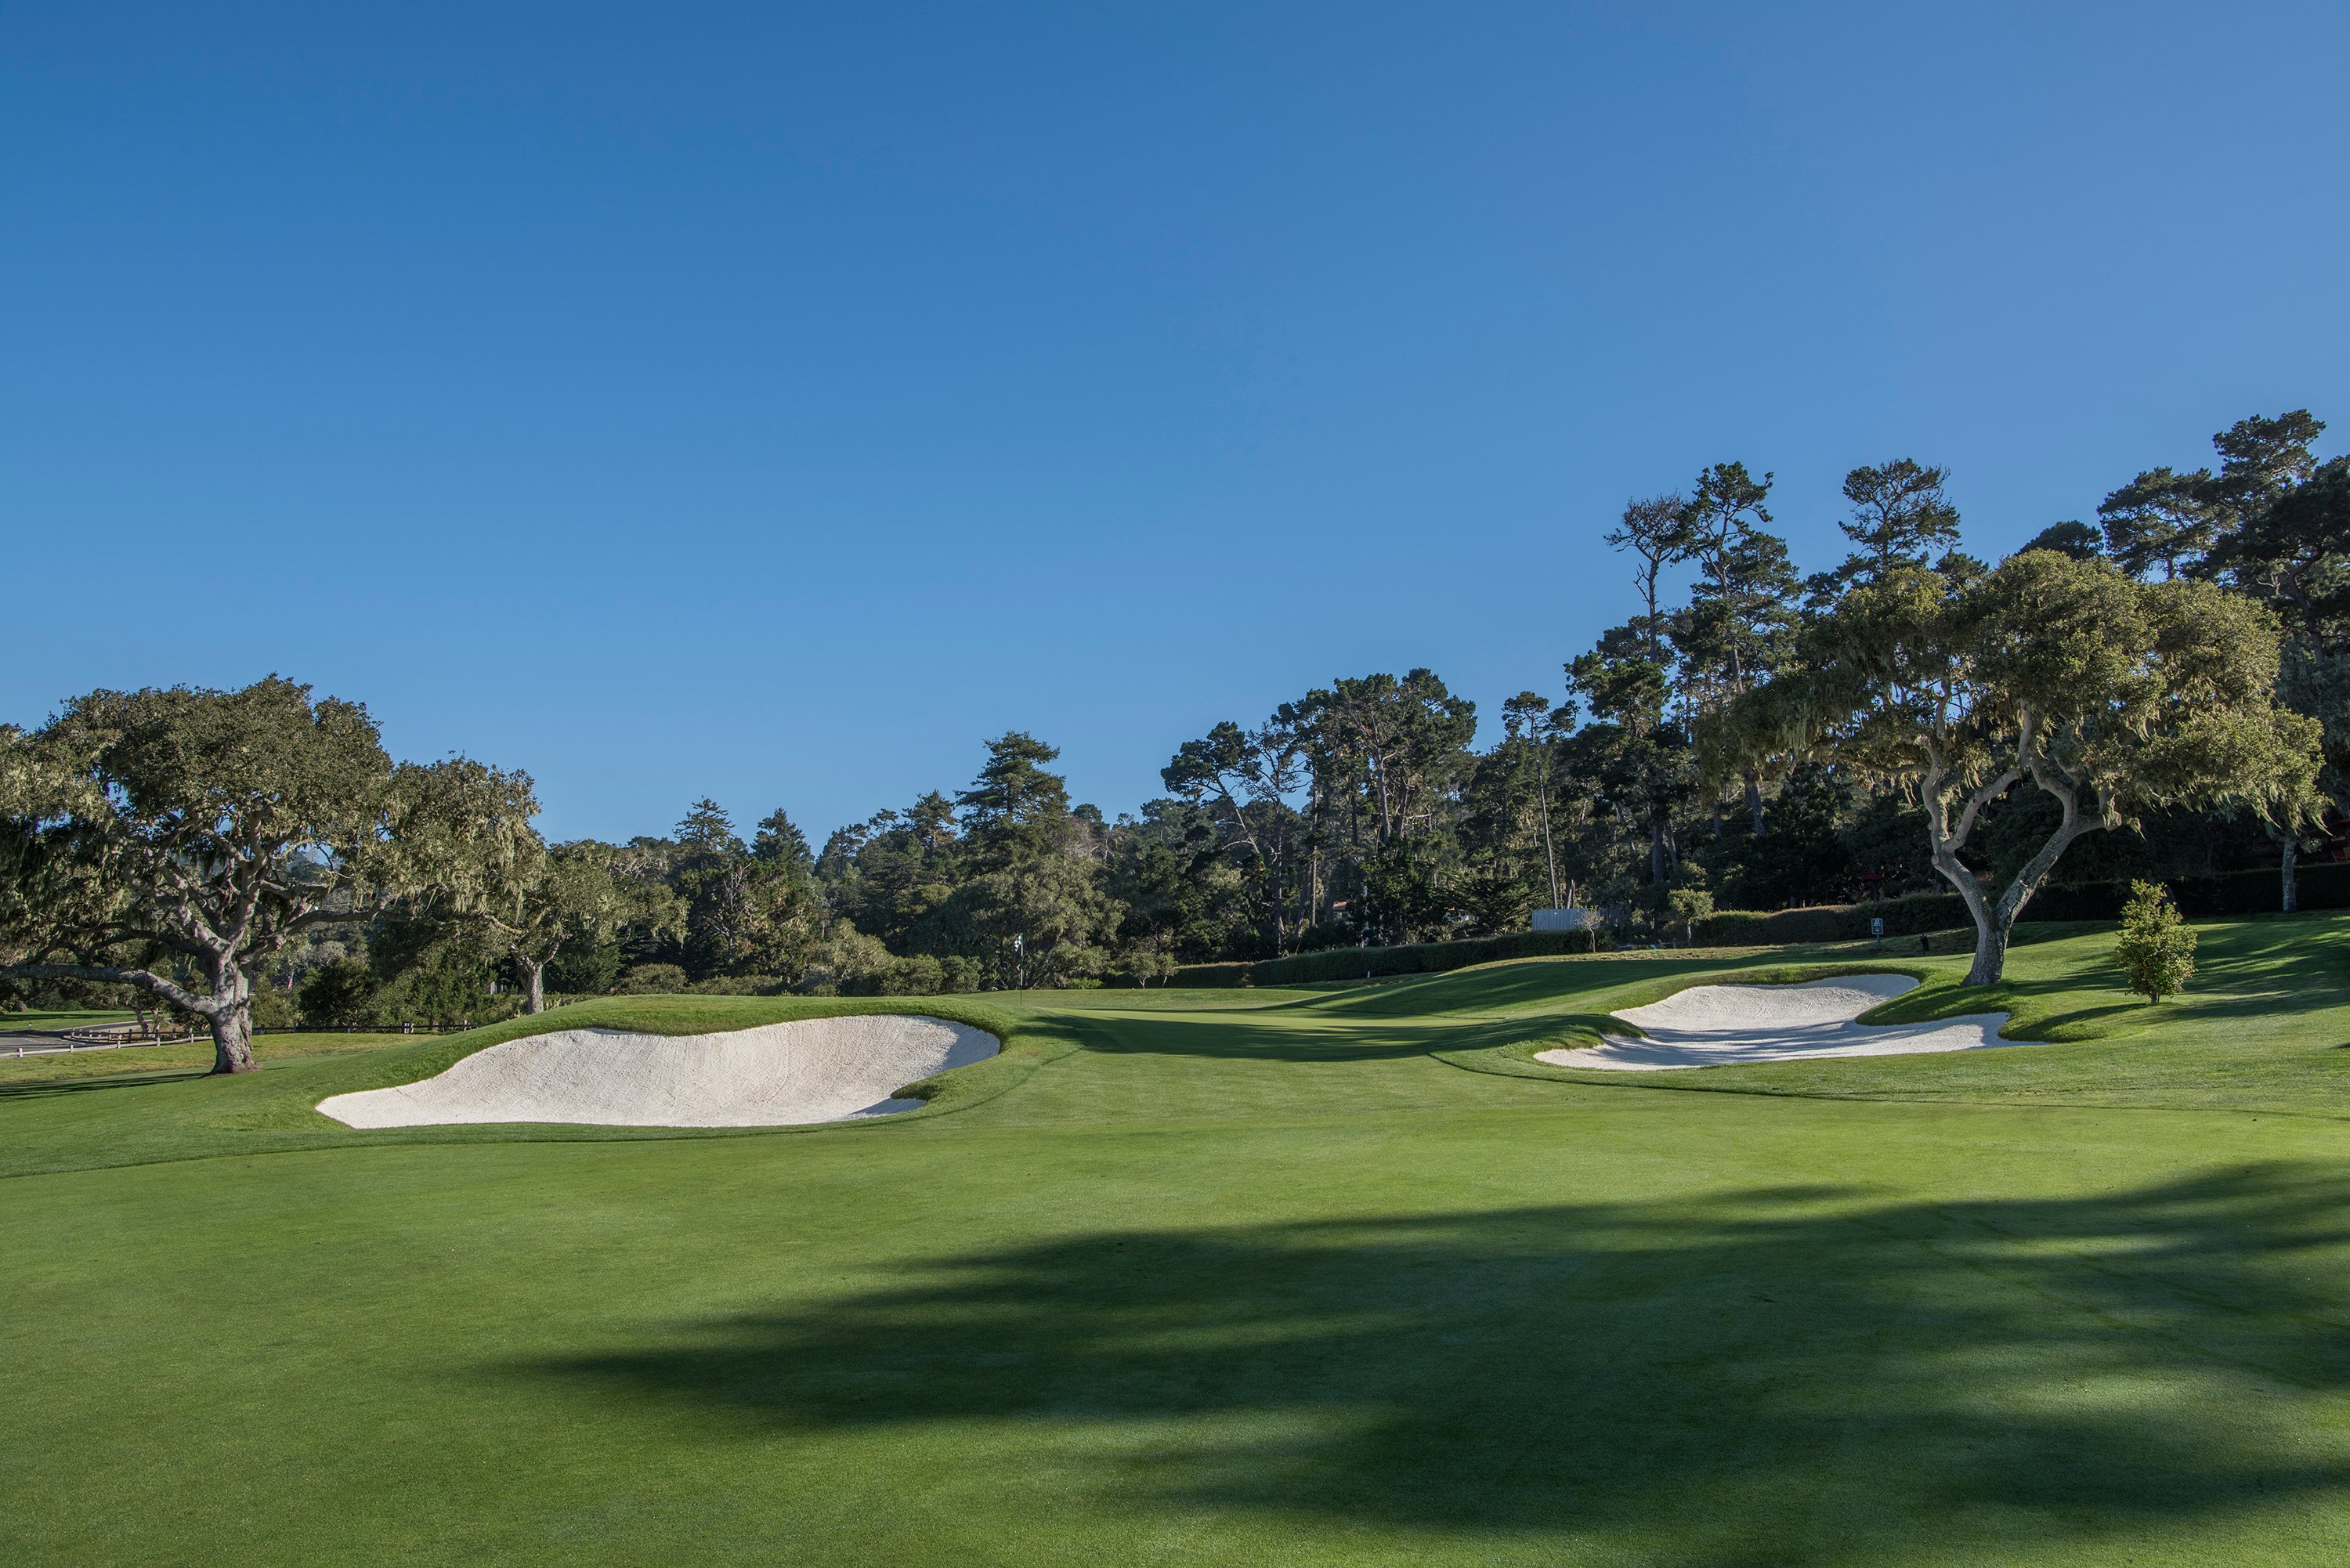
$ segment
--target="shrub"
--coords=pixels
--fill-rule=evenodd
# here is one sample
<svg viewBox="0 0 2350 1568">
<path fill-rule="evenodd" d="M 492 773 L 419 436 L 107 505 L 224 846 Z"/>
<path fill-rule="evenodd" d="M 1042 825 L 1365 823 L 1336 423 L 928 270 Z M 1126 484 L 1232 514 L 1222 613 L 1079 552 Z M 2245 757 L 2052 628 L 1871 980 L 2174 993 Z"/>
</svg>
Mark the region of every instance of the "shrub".
<svg viewBox="0 0 2350 1568">
<path fill-rule="evenodd" d="M 286 992 L 276 986 L 264 984 L 254 989 L 250 1000 L 250 1015 L 253 1025 L 260 1031 L 282 1031 L 296 1028 L 299 1023 L 294 1000 Z"/>
<path fill-rule="evenodd" d="M 831 932 L 813 948 L 802 968 L 795 989 L 806 995 L 879 995 L 883 973 L 896 961 L 880 940 L 857 931 L 847 919 L 835 921 Z"/>
<path fill-rule="evenodd" d="M 495 1022 L 518 1011 L 520 998 L 515 992 L 496 993 L 492 965 L 477 951 L 453 941 L 431 947 L 381 986 L 369 1003 L 371 1021 L 380 1025 L 419 1023 L 446 1026 Z M 380 948 L 374 957 L 381 963 L 385 955 Z"/>
<path fill-rule="evenodd" d="M 379 983 L 368 963 L 357 958 L 344 957 L 316 967 L 299 984 L 298 994 L 304 1022 L 311 1028 L 345 1028 L 371 1023 Z"/>
<path fill-rule="evenodd" d="M 938 993 L 944 985 L 944 971 L 941 962 L 935 956 L 918 954 L 909 957 L 894 959 L 875 971 L 879 993 L 884 995 L 927 995 Z"/>
<path fill-rule="evenodd" d="M 682 968 L 673 963 L 652 962 L 634 966 L 622 972 L 618 991 L 622 994 L 681 994 L 688 992 L 689 981 Z"/>
<path fill-rule="evenodd" d="M 1711 918 L 1715 911 L 1711 893 L 1702 888 L 1684 887 L 1673 889 L 1667 899 L 1666 912 L 1671 920 L 1683 926 L 1684 941 L 1693 940 L 1694 922 Z"/>
<path fill-rule="evenodd" d="M 2195 970 L 2196 934 L 2187 927 L 2167 888 L 2137 880 L 2131 884 L 2131 897 L 2123 909 L 2121 931 L 2116 944 L 2115 960 L 2126 977 L 2131 990 L 2153 1002 L 2182 991 Z"/>
<path fill-rule="evenodd" d="M 790 988 L 781 977 L 764 975 L 714 976 L 693 982 L 683 988 L 690 994 L 749 996 L 782 994 Z"/>
<path fill-rule="evenodd" d="M 567 994 L 599 994 L 608 992 L 618 984 L 623 968 L 620 950 L 616 942 L 594 946 L 566 947 L 548 963 L 544 979 L 547 990 Z"/>
<path fill-rule="evenodd" d="M 1112 972 L 1111 984 L 1149 988 L 1153 982 L 1163 983 L 1177 972 L 1180 964 L 1161 947 L 1152 943 L 1130 948 L 1121 954 Z"/>
</svg>

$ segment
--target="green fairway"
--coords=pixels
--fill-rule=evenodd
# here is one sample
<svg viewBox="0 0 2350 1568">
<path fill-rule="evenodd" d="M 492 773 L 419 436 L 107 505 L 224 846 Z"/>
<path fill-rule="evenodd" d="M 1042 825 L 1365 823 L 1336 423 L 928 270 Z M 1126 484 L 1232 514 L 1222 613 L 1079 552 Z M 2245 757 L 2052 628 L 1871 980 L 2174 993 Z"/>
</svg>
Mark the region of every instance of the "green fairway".
<svg viewBox="0 0 2350 1568">
<path fill-rule="evenodd" d="M 1 1445 L 11 1481 L 0 1560 L 30 1563 L 1971 1564 L 2337 1563 L 2350 1549 L 2350 918 L 2313 916 L 2202 925 L 2204 970 L 2188 997 L 2151 1009 L 2120 992 L 2103 932 L 2019 948 L 1996 998 L 1956 991 L 1953 956 L 1663 953 L 1528 961 L 1336 991 L 1043 992 L 852 1002 L 722 997 L 610 999 L 540 1021 L 691 1032 L 842 1010 L 926 1012 L 996 1030 L 1005 1055 L 936 1082 L 927 1108 L 890 1120 L 778 1134 L 489 1127 L 350 1132 L 307 1108 L 324 1095 L 413 1079 L 530 1023 L 269 1064 L 234 1081 L 177 1072 L 0 1076 Z M 2009 1008 L 2031 1046 L 1654 1075 L 1566 1073 L 1531 1061 L 1616 1009 L 1733 969 L 1784 978 L 1878 962 L 1927 978 L 1887 1018 Z"/>
</svg>

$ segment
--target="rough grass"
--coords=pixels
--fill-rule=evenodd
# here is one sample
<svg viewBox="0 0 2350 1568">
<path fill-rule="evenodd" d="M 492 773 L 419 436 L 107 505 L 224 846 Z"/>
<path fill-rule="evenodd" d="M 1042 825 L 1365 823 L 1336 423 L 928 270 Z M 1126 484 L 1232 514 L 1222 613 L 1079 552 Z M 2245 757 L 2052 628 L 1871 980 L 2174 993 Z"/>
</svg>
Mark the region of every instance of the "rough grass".
<svg viewBox="0 0 2350 1568">
<path fill-rule="evenodd" d="M 2203 924 L 2204 988 L 2157 1011 L 2124 1002 L 2091 933 L 2019 950 L 2003 1003 L 2050 1044 L 1973 1054 L 1581 1079 L 1523 1060 L 1617 1007 L 1728 973 L 1865 964 L 1864 955 L 1671 953 L 1514 963 L 1351 990 L 878 1000 L 997 1030 L 1007 1056 L 941 1079 L 930 1107 L 900 1119 L 795 1133 L 587 1136 L 595 1129 L 341 1129 L 306 1110 L 323 1093 L 417 1075 L 512 1027 L 338 1058 L 281 1061 L 241 1080 L 120 1080 L 0 1094 L 0 1158 L 30 1174 L 0 1183 L 0 1242 L 12 1307 L 0 1327 L 11 1560 L 53 1563 L 1764 1564 L 2334 1563 L 2350 1552 L 2350 1276 L 2343 919 Z M 682 1032 L 851 1005 L 700 996 L 598 1002 L 603 1022 Z M 1977 1011 L 1943 960 L 1884 957 L 1933 978 L 1887 1010 Z"/>
</svg>

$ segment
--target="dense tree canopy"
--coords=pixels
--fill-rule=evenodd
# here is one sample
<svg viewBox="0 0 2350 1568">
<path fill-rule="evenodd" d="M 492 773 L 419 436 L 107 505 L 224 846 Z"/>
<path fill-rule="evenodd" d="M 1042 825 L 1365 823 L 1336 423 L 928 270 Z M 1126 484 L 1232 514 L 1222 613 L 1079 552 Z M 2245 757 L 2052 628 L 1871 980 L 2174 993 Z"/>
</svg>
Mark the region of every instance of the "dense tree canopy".
<svg viewBox="0 0 2350 1568">
<path fill-rule="evenodd" d="M 1810 627 L 1801 670 L 1753 701 L 1751 722 L 1731 732 L 1772 756 L 1814 756 L 1913 793 L 1924 807 L 1927 842 L 1935 868 L 1962 897 L 1978 929 L 1971 984 L 1997 981 L 2014 921 L 2076 836 L 2164 808 L 2244 805 L 2268 819 L 2295 822 L 2315 804 L 2316 724 L 2275 704 L 2279 633 L 2264 607 L 2201 581 L 2141 584 L 2107 563 L 2033 548 L 1969 581 L 1907 564 L 1852 588 Z M 2054 801 L 2057 820 L 2024 862 L 1997 888 L 1960 858 L 1988 809 L 2027 783 Z"/>
<path fill-rule="evenodd" d="M 488 876 L 473 861 L 517 849 L 531 811 L 528 780 L 458 761 L 427 766 L 391 763 L 365 710 L 274 676 L 237 692 L 177 689 L 94 692 L 71 701 L 40 731 L 0 730 L 0 977 L 112 982 L 134 987 L 203 1019 L 214 1038 L 216 1072 L 250 1070 L 252 970 L 325 921 L 353 922 L 402 900 Z"/>
<path fill-rule="evenodd" d="M 206 1021 L 233 1069 L 251 1018 L 456 1023 L 578 992 L 659 989 L 882 992 L 1159 981 L 1179 963 L 1524 929 L 1534 909 L 1592 909 L 1617 940 L 1690 940 L 1711 913 L 1953 890 L 1978 921 L 1978 980 L 1996 975 L 2014 919 L 2051 878 L 2159 879 L 2258 866 L 2279 871 L 2281 906 L 2293 908 L 2298 859 L 2344 851 L 2333 799 L 2350 767 L 2350 461 L 2316 455 L 2324 424 L 2303 410 L 2242 420 L 2215 436 L 2209 467 L 2151 466 L 2106 494 L 2095 523 L 2056 522 L 1997 565 L 1967 555 L 1948 470 L 1908 456 L 1852 468 L 1840 487 L 1844 557 L 1805 577 L 1773 527 L 1774 476 L 1735 460 L 1707 464 L 1681 487 L 1634 499 L 1595 539 L 1630 566 L 1631 614 L 1561 653 L 1552 683 L 1503 701 L 1492 728 L 1431 669 L 1344 674 L 1171 745 L 1160 795 L 1114 819 L 1071 797 L 1053 743 L 1018 730 L 983 742 L 966 786 L 932 788 L 812 842 L 782 808 L 742 830 L 716 801 L 695 801 L 671 833 L 619 843 L 541 841 L 528 779 L 471 762 L 394 765 L 362 710 L 274 679 L 241 692 L 92 692 L 33 733 L 0 729 L 0 986 L 130 985 Z"/>
</svg>

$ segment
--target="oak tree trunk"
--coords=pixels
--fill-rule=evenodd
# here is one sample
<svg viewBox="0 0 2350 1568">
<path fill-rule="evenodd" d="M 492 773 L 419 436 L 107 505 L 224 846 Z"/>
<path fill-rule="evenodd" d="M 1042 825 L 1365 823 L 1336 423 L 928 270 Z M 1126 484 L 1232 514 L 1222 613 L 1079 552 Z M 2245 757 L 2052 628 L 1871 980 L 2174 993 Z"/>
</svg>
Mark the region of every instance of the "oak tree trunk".
<svg viewBox="0 0 2350 1568">
<path fill-rule="evenodd" d="M 545 961 L 534 961 L 516 953 L 515 962 L 525 977 L 527 997 L 525 1011 L 528 1014 L 539 1014 L 545 1010 L 544 991 L 544 977 Z"/>
<path fill-rule="evenodd" d="M 215 1046 L 214 1075 L 241 1074 L 256 1069 L 251 1047 L 250 982 L 238 962 L 224 953 L 204 964 L 210 971 L 211 993 L 202 1012 L 210 1026 Z"/>
<path fill-rule="evenodd" d="M 1955 850 L 1942 843 L 1936 843 L 1932 857 L 1936 868 L 1962 898 L 1976 929 L 1974 959 L 1964 984 L 1971 985 L 1995 983 L 2002 972 L 2007 943 L 2006 932 L 2001 929 L 1981 881 L 1958 859 Z"/>
<path fill-rule="evenodd" d="M 2004 961 L 2010 942 L 2011 928 L 2000 922 L 1994 912 L 1988 919 L 1979 915 L 1977 922 L 1977 937 L 1972 962 L 1964 983 L 1970 986 L 1997 983 L 2002 977 Z"/>
<path fill-rule="evenodd" d="M 1977 938 L 1973 961 L 1964 983 L 1970 986 L 1993 984 L 2001 981 L 2012 929 L 2022 911 L 2043 883 L 2070 843 L 2085 830 L 2075 793 L 2041 781 L 2041 788 L 2056 796 L 2064 812 L 2059 826 L 2010 883 L 1995 904 L 1988 902 L 1982 884 L 1959 863 L 1953 851 L 1935 855 L 1937 867 L 1963 894 L 1976 925 Z"/>
<path fill-rule="evenodd" d="M 256 1064 L 251 1049 L 248 1003 L 241 1002 L 233 1008 L 224 1008 L 213 1013 L 209 1021 L 215 1048 L 215 1058 L 211 1073 L 217 1075 L 247 1073 L 255 1070 Z"/>
<path fill-rule="evenodd" d="M 213 1039 L 215 1054 L 213 1075 L 241 1074 L 255 1070 L 256 1065 L 251 1047 L 250 988 L 242 973 L 232 967 L 216 981 L 211 1007 L 205 1014 Z"/>
</svg>

